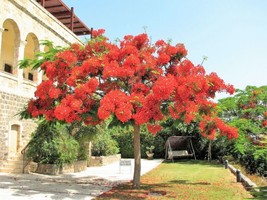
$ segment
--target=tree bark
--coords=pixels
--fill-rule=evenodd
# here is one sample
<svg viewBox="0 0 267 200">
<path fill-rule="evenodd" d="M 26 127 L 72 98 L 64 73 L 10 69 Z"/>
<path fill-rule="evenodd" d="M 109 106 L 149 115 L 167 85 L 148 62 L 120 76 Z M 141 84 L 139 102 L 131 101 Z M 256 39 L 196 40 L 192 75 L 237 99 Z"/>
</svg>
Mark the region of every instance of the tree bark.
<svg viewBox="0 0 267 200">
<path fill-rule="evenodd" d="M 135 188 L 140 188 L 140 182 L 141 164 L 141 158 L 140 141 L 140 125 L 136 125 L 135 123 L 134 128 L 134 163 L 135 161 L 134 169 L 133 186 Z"/>
<path fill-rule="evenodd" d="M 209 141 L 208 152 L 208 161 L 211 161 L 212 157 L 211 149 L 212 145 L 212 140 Z"/>
</svg>

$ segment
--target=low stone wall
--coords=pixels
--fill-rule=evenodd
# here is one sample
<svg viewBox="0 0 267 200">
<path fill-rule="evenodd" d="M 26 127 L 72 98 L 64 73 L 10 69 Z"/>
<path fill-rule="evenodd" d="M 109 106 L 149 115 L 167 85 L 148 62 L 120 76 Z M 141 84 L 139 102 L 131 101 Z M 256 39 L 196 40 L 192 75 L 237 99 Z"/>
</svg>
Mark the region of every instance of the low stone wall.
<svg viewBox="0 0 267 200">
<path fill-rule="evenodd" d="M 237 179 L 241 178 L 240 179 L 239 181 L 243 183 L 242 184 L 248 189 L 251 189 L 257 187 L 257 185 L 247 177 L 243 174 L 240 171 L 230 164 L 229 164 L 228 160 L 222 160 L 225 167 L 226 168 L 230 170 L 237 178 Z M 240 173 L 240 177 L 238 177 L 237 172 L 237 170 L 239 175 Z"/>
<path fill-rule="evenodd" d="M 250 188 L 256 187 L 258 186 L 247 177 L 241 173 L 240 172 L 241 180 L 241 181 L 245 187 Z M 229 164 L 228 163 L 228 167 L 233 174 L 236 175 L 237 169 L 233 166 Z"/>
<path fill-rule="evenodd" d="M 38 163 L 36 163 L 32 161 L 25 167 L 25 168 L 23 173 L 27 173 L 28 174 L 32 172 L 36 172 L 36 171 L 38 167 Z"/>
<path fill-rule="evenodd" d="M 78 161 L 72 164 L 64 164 L 62 168 L 60 170 L 60 174 L 69 173 L 74 173 L 86 170 L 87 168 L 87 161 Z"/>
<path fill-rule="evenodd" d="M 121 154 L 116 154 L 118 155 L 104 156 L 92 156 L 88 159 L 88 163 L 87 165 L 88 167 L 95 166 L 101 166 L 109 164 L 120 160 L 121 158 Z"/>
<path fill-rule="evenodd" d="M 74 173 L 86 170 L 87 168 L 87 161 L 78 161 L 72 164 L 65 164 L 61 167 L 60 167 L 55 164 L 41 164 L 39 163 L 35 172 L 38 173 L 51 175 L 55 175 L 69 173 Z"/>
<path fill-rule="evenodd" d="M 84 171 L 87 169 L 87 160 L 82 160 L 84 161 L 78 161 L 74 163 L 74 173 Z"/>
<path fill-rule="evenodd" d="M 55 164 L 42 164 L 38 163 L 37 170 L 34 172 L 42 174 L 54 175 L 58 175 L 59 173 L 59 167 Z"/>
</svg>

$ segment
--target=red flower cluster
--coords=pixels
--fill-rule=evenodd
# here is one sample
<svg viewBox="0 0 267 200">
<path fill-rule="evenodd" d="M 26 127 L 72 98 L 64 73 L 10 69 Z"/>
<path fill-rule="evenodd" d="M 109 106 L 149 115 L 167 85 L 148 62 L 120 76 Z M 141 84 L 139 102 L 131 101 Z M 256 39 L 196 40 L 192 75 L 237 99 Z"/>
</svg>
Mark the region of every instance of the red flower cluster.
<svg viewBox="0 0 267 200">
<path fill-rule="evenodd" d="M 78 99 L 74 96 L 76 95 L 67 95 L 61 102 L 60 104 L 55 107 L 54 113 L 55 117 L 59 120 L 64 120 L 69 123 L 72 122 L 79 120 L 80 120 L 78 113 L 82 113 L 82 109 L 83 101 L 80 99 Z"/>
<path fill-rule="evenodd" d="M 186 50 L 184 45 L 182 44 L 178 44 L 175 46 L 173 46 L 169 44 L 162 40 L 158 40 L 155 45 L 157 49 L 157 53 L 159 54 L 158 59 L 158 64 L 161 65 L 165 65 L 169 63 L 170 61 L 176 63 L 181 60 L 181 59 L 187 55 L 187 50 Z"/>
<path fill-rule="evenodd" d="M 100 102 L 100 106 L 98 110 L 98 117 L 102 120 L 104 120 L 108 118 L 111 114 L 115 113 L 115 115 L 120 121 L 125 122 L 132 118 L 132 111 L 133 107 L 129 100 L 129 95 L 128 97 L 125 93 L 118 90 L 112 90 L 102 98 Z"/>
<path fill-rule="evenodd" d="M 156 135 L 156 133 L 160 131 L 161 129 L 162 131 L 162 127 L 161 126 L 156 124 L 152 125 L 153 124 L 147 124 L 147 127 L 148 131 L 154 135 Z"/>
<path fill-rule="evenodd" d="M 97 30 L 93 30 L 91 34 L 93 35 L 91 36 L 95 38 L 102 35 L 106 32 L 105 31 L 104 29 L 99 29 Z"/>
<path fill-rule="evenodd" d="M 228 137 L 228 139 L 233 139 L 238 137 L 238 129 L 235 127 L 230 126 L 224 123 L 221 119 L 217 118 L 215 119 L 217 128 L 220 130 L 220 134 Z"/>
<path fill-rule="evenodd" d="M 262 125 L 263 127 L 267 127 L 267 111 L 263 113 L 263 118 Z"/>
<path fill-rule="evenodd" d="M 160 121 L 165 118 L 160 109 L 162 102 L 153 94 L 149 94 L 145 97 L 144 98 L 143 103 L 141 106 L 137 106 L 135 110 L 136 111 L 134 115 L 133 114 L 133 119 L 134 119 L 136 124 L 144 124 L 150 121 L 150 120 L 159 121 Z"/>
<path fill-rule="evenodd" d="M 216 117 L 204 116 L 202 116 L 202 119 L 199 126 L 200 126 L 200 133 L 205 137 L 207 137 L 212 140 L 216 138 L 216 134 L 218 130 L 220 134 L 220 135 L 227 136 L 229 140 L 230 139 L 233 139 L 238 137 L 238 129 L 234 127 L 232 127 L 226 124 L 220 119 Z"/>
</svg>

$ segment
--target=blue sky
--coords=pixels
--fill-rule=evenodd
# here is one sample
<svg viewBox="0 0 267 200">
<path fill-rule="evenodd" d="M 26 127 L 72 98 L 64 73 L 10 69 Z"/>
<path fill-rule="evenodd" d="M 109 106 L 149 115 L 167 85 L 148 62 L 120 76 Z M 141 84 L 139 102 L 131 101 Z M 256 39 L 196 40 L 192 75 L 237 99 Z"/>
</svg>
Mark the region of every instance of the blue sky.
<svg viewBox="0 0 267 200">
<path fill-rule="evenodd" d="M 204 62 L 204 66 L 207 72 L 216 72 L 227 83 L 233 84 L 236 88 L 243 89 L 248 85 L 253 85 L 258 86 L 267 85 L 267 1 L 263 0 L 156 0 L 100 0 L 96 1 L 84 0 L 63 0 L 69 7 L 73 6 L 75 13 L 87 26 L 95 29 L 104 28 L 108 37 L 113 41 L 117 38 L 123 38 L 124 35 L 134 35 L 142 33 L 146 30 L 147 34 L 151 37 L 153 42 L 162 39 L 166 40 L 171 39 L 173 44 L 180 43 L 184 43 L 188 51 L 188 58 L 195 64 L 201 64 L 204 55 L 209 58 Z"/>
</svg>

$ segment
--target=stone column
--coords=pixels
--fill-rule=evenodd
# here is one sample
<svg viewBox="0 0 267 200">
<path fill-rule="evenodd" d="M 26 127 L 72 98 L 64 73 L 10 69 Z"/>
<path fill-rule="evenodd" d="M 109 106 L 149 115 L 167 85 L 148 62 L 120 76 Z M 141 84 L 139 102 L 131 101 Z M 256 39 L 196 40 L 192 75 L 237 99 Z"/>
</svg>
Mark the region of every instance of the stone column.
<svg viewBox="0 0 267 200">
<path fill-rule="evenodd" d="M 38 86 L 42 81 L 42 77 L 43 79 L 42 75 L 43 77 L 43 71 L 39 69 L 37 69 L 38 71 L 38 75 L 37 82 Z M 45 52 L 45 47 L 47 46 L 43 45 L 40 45 L 40 52 Z"/>
<path fill-rule="evenodd" d="M 85 141 L 84 145 L 86 149 L 86 153 L 88 158 L 87 163 L 87 167 L 91 166 L 90 165 L 90 161 L 92 156 L 91 156 L 92 142 L 90 141 L 86 142 Z"/>
<path fill-rule="evenodd" d="M 18 59 L 17 57 L 18 61 L 19 61 L 24 59 L 24 55 L 25 47 L 27 43 L 26 41 L 20 41 L 20 43 L 18 49 Z M 23 69 L 18 68 L 18 88 L 21 88 L 22 87 L 23 79 Z"/>
<path fill-rule="evenodd" d="M 4 64 L 2 62 L 2 58 L 1 54 L 2 50 L 1 52 L 2 48 L 2 35 L 4 31 L 4 28 L 0 28 L 0 65 Z M 1 69 L 3 67 L 1 66 L 0 66 Z"/>
<path fill-rule="evenodd" d="M 37 74 L 37 84 L 40 85 L 38 84 L 42 83 L 42 79 L 43 71 L 38 69 Z"/>
</svg>

